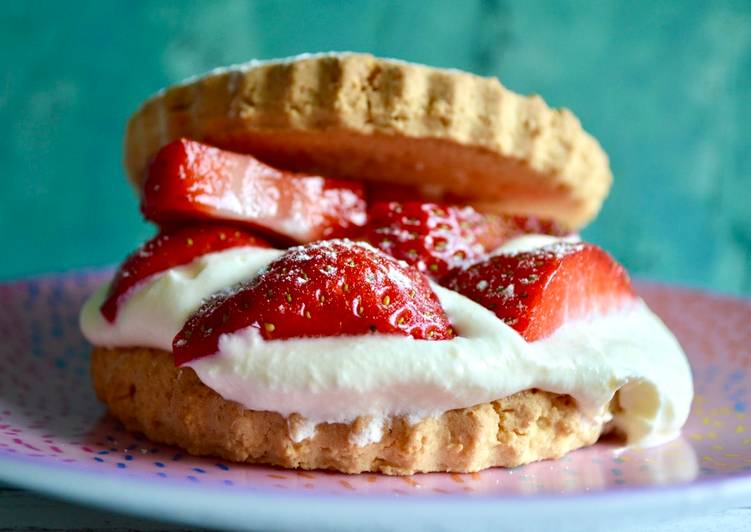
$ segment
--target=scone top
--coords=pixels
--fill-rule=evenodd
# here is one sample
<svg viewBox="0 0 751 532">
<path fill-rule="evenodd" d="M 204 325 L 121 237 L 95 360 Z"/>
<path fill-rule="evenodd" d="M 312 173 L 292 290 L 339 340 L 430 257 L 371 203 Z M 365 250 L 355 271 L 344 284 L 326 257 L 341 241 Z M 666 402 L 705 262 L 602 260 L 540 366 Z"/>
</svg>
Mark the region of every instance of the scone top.
<svg viewBox="0 0 751 532">
<path fill-rule="evenodd" d="M 608 158 L 596 140 L 583 130 L 577 118 L 567 109 L 550 109 L 539 96 L 521 96 L 503 87 L 496 78 L 485 78 L 466 73 L 378 58 L 364 54 L 347 53 L 303 56 L 287 60 L 246 64 L 219 70 L 167 89 L 147 100 L 128 122 L 125 143 L 125 165 L 132 182 L 139 190 L 149 162 L 161 147 L 178 137 L 187 137 L 223 148 L 252 154 L 276 166 L 338 178 L 386 182 L 417 187 L 425 196 L 470 204 L 484 211 L 534 215 L 552 218 L 575 230 L 595 218 L 612 182 Z"/>
</svg>

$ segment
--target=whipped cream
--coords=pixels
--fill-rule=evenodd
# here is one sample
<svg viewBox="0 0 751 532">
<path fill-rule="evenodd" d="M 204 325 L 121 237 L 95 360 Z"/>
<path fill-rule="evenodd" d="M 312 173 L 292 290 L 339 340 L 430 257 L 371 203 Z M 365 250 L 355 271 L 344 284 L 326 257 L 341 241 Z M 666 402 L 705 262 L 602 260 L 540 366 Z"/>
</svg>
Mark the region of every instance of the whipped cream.
<svg viewBox="0 0 751 532">
<path fill-rule="evenodd" d="M 276 411 L 286 416 L 297 414 L 306 420 L 295 432 L 296 440 L 312 437 L 319 422 L 353 422 L 359 417 L 370 418 L 351 442 L 361 446 L 380 439 L 388 416 L 405 416 L 413 422 L 455 409 L 495 400 L 532 387 L 573 397 L 581 411 L 595 423 L 608 418 L 608 405 L 619 390 L 619 406 L 612 421 L 632 445 L 651 445 L 675 438 L 688 415 L 693 393 L 690 367 L 676 339 L 642 301 L 637 301 L 616 312 L 567 323 L 549 337 L 530 344 L 487 309 L 457 293 L 432 284 L 458 336 L 446 341 L 428 341 L 390 335 L 310 338 L 264 341 L 254 327 L 221 336 L 218 354 L 189 362 L 201 381 L 221 395 L 250 409 Z M 283 252 L 259 248 L 238 248 L 202 256 L 190 264 L 163 272 L 137 286 L 121 307 L 115 322 L 110 325 L 98 311 L 106 293 L 106 286 L 93 295 L 82 310 L 81 324 L 85 337 L 95 345 L 111 347 L 143 346 L 171 350 L 172 339 L 193 311 L 213 293 L 252 277 Z M 562 240 L 536 234 L 512 240 L 497 251 L 506 252 L 529 250 Z"/>
<path fill-rule="evenodd" d="M 195 310 L 211 295 L 231 287 L 241 281 L 255 277 L 259 270 L 283 254 L 281 250 L 253 247 L 237 247 L 199 257 L 187 265 L 173 268 L 157 274 L 134 287 L 119 306 L 115 322 L 110 324 L 98 310 L 106 298 L 109 285 L 104 285 L 88 299 L 81 313 L 80 323 L 83 334 L 94 345 L 109 347 L 122 347 L 133 346 L 156 348 L 172 351 L 172 340 Z"/>
</svg>

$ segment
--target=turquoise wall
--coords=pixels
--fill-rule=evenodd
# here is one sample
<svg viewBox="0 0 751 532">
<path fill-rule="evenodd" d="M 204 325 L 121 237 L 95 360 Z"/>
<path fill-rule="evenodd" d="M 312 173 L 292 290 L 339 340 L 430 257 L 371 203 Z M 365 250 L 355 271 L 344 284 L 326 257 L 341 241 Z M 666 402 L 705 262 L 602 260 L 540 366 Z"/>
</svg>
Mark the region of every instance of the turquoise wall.
<svg viewBox="0 0 751 532">
<path fill-rule="evenodd" d="M 751 70 L 751 2 L 643 1 L 620 2 L 392 1 L 179 1 L 101 1 L 5 1 L 0 7 L 0 279 L 116 262 L 152 232 L 139 218 L 135 198 L 125 181 L 120 162 L 123 125 L 140 101 L 160 87 L 222 64 L 314 51 L 357 50 L 498 76 L 509 88 L 526 93 L 539 92 L 553 105 L 571 107 L 610 153 L 616 183 L 600 217 L 584 233 L 590 239 L 606 246 L 638 276 L 744 294 L 751 293 Z"/>
</svg>

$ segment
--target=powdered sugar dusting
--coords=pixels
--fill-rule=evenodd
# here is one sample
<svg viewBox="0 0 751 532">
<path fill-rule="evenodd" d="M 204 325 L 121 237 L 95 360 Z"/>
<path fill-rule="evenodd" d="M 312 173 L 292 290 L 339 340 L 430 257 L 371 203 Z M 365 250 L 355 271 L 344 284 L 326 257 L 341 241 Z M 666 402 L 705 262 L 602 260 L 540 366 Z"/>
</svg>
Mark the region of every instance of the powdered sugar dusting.
<svg viewBox="0 0 751 532">
<path fill-rule="evenodd" d="M 505 299 L 509 299 L 514 297 L 515 291 L 514 286 L 513 284 L 509 284 L 499 292 L 501 296 Z"/>
<path fill-rule="evenodd" d="M 556 239 L 541 246 L 530 249 L 519 248 L 515 246 L 503 247 L 498 250 L 494 255 L 512 255 L 529 254 L 529 260 L 534 260 L 537 258 L 560 258 L 583 249 L 584 244 L 579 240 L 577 235 L 577 240 L 574 241 L 556 238 Z"/>
<path fill-rule="evenodd" d="M 500 254 L 511 255 L 526 252 L 534 252 L 545 248 L 549 246 L 554 246 L 560 244 L 572 244 L 581 242 L 580 236 L 577 234 L 568 235 L 563 237 L 540 234 L 527 234 L 507 241 L 491 255 Z"/>
</svg>

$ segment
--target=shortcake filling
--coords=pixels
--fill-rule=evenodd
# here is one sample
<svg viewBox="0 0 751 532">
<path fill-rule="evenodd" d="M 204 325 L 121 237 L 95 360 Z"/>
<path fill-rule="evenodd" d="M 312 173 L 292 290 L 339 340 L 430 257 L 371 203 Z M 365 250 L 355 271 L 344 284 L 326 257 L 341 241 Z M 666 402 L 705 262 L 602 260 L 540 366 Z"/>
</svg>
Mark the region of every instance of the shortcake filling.
<svg viewBox="0 0 751 532">
<path fill-rule="evenodd" d="M 452 340 L 428 341 L 393 335 L 372 335 L 264 340 L 256 328 L 251 327 L 221 336 L 217 354 L 189 362 L 202 382 L 226 399 L 236 401 L 247 409 L 274 411 L 286 416 L 296 413 L 305 420 L 291 428 L 292 438 L 299 441 L 314 435 L 317 423 L 349 423 L 362 416 L 371 421 L 353 443 L 361 446 L 379 440 L 391 416 L 407 416 L 413 423 L 452 410 L 491 401 L 531 388 L 573 396 L 580 410 L 595 423 L 608 418 L 609 406 L 617 391 L 619 404 L 612 421 L 632 445 L 654 445 L 676 437 L 688 415 L 693 392 L 690 369 L 684 353 L 671 333 L 640 299 L 615 311 L 568 322 L 546 338 L 530 343 L 489 310 L 454 291 L 431 284 L 457 334 Z M 284 251 L 251 247 L 240 247 L 201 256 L 191 263 L 159 273 L 137 286 L 122 303 L 114 323 L 105 320 L 99 310 L 107 291 L 106 285 L 90 298 L 82 311 L 81 324 L 85 337 L 95 345 L 107 347 L 150 347 L 171 351 L 173 338 L 206 298 L 241 281 L 252 279 L 262 268 L 280 256 Z M 496 252 L 518 252 L 534 249 L 562 239 L 543 235 L 528 235 L 505 242 Z"/>
</svg>

